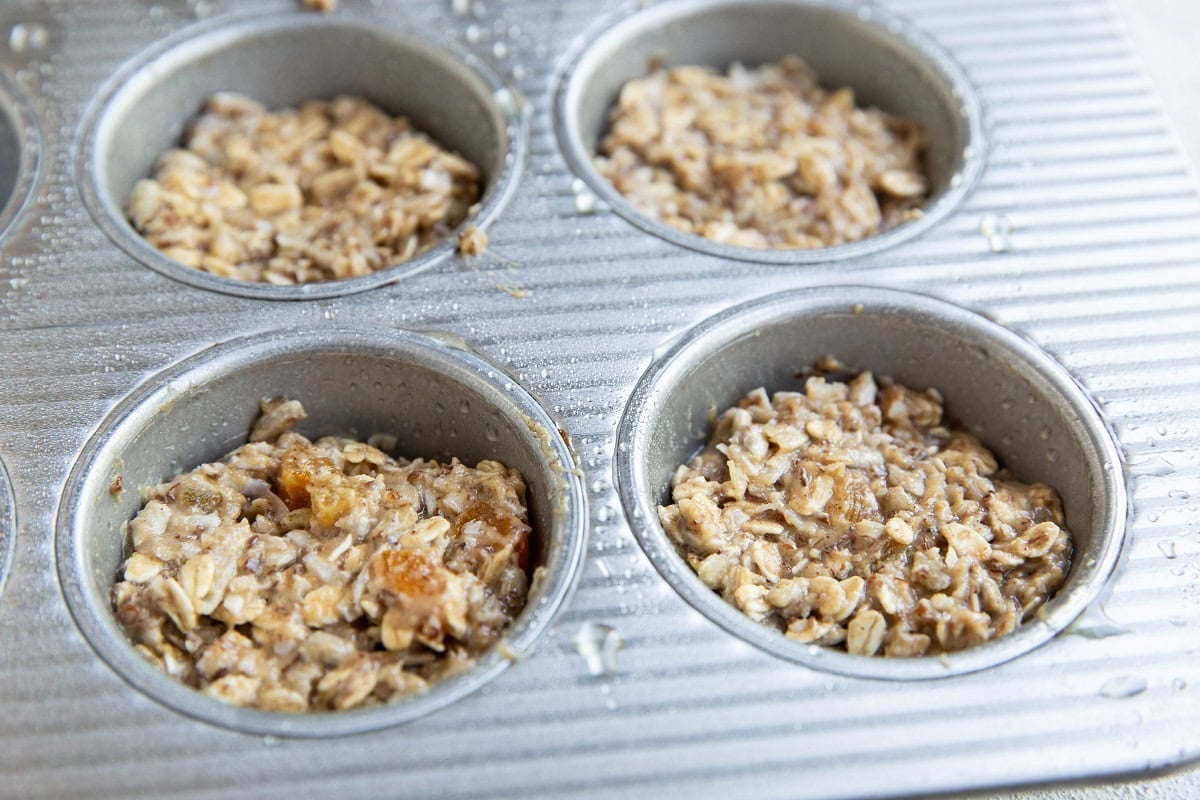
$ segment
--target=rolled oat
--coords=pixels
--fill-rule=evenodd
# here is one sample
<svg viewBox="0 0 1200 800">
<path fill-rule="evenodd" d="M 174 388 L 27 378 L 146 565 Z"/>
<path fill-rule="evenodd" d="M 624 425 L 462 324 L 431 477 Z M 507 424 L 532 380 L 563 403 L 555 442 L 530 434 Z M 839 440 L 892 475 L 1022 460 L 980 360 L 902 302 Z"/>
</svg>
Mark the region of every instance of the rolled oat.
<svg viewBox="0 0 1200 800">
<path fill-rule="evenodd" d="M 840 647 L 855 655 L 919 656 L 962 650 L 1013 632 L 1062 585 L 1072 557 L 1072 543 L 1058 494 L 1045 484 L 1023 484 L 999 467 L 994 456 L 972 435 L 945 424 L 941 396 L 934 390 L 918 391 L 884 381 L 880 387 L 868 371 L 847 382 L 809 376 L 803 392 L 768 393 L 758 388 L 719 416 L 705 450 L 673 474 L 672 504 L 658 508 L 662 526 L 703 583 L 751 618 L 776 629 L 795 641 Z"/>
<path fill-rule="evenodd" d="M 312 441 L 288 429 L 305 415 L 299 403 L 279 399 L 263 403 L 263 414 L 249 442 L 218 462 L 204 465 L 153 488 L 129 529 L 132 549 L 111 592 L 114 612 L 142 655 L 181 682 L 228 703 L 276 711 L 337 710 L 382 703 L 423 690 L 429 684 L 467 668 L 498 639 L 526 603 L 529 536 L 523 476 L 498 462 L 485 460 L 472 469 L 458 462 L 394 459 L 369 444 L 331 436 Z"/>
<path fill-rule="evenodd" d="M 595 162 L 598 169 L 637 209 L 676 228 L 722 243 L 757 248 L 818 248 L 862 239 L 919 215 L 929 189 L 923 166 L 925 135 L 919 124 L 872 108 L 859 108 L 849 87 L 830 92 L 818 86 L 814 73 L 798 57 L 753 69 L 734 63 L 725 75 L 697 65 L 663 69 L 623 85 Z"/>
<path fill-rule="evenodd" d="M 129 219 L 150 244 L 180 263 L 224 277 L 283 285 L 334 280 L 370 274 L 410 259 L 450 236 L 480 197 L 480 172 L 474 164 L 440 147 L 401 116 L 393 118 L 360 97 L 309 101 L 297 109 L 271 111 L 245 96 L 227 93 L 214 95 L 191 127 L 184 147 L 160 156 L 153 177 L 137 182 L 126 205 Z"/>
</svg>

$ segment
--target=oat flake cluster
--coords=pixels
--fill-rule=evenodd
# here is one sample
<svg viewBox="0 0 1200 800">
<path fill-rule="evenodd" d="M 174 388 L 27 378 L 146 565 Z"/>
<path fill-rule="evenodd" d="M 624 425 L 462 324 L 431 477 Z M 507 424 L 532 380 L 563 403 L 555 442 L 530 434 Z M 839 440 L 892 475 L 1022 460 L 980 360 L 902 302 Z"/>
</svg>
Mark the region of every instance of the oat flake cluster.
<svg viewBox="0 0 1200 800">
<path fill-rule="evenodd" d="M 814 73 L 799 59 L 792 57 L 753 70 L 734 63 L 725 75 L 695 65 L 662 70 L 624 84 L 596 159 L 597 168 L 637 209 L 683 231 L 726 244 L 760 248 L 814 248 L 856 241 L 919 215 L 929 189 L 922 165 L 925 136 L 919 125 L 872 108 L 859 108 L 849 87 L 830 92 L 818 86 Z"/>
<path fill-rule="evenodd" d="M 191 127 L 184 149 L 171 150 L 159 158 L 153 177 L 137 182 L 126 208 L 134 227 L 155 247 L 177 262 L 227 278 L 284 285 L 342 279 L 370 274 L 408 260 L 449 236 L 480 197 L 480 172 L 474 164 L 442 148 L 401 117 L 393 118 L 363 99 L 348 97 L 306 103 L 297 109 L 270 111 L 244 95 L 216 94 Z"/>
<path fill-rule="evenodd" d="M 143 656 L 180 681 L 228 703 L 275 711 L 336 710 L 382 703 L 423 690 L 429 683 L 463 670 L 494 643 L 526 603 L 529 536 L 522 475 L 493 460 L 475 466 L 394 459 L 372 445 L 330 436 L 313 442 L 288 429 L 305 414 L 299 403 L 280 399 L 267 402 L 249 442 L 216 463 L 205 464 L 154 488 L 129 529 L 133 549 L 112 592 L 113 610 Z"/>
<path fill-rule="evenodd" d="M 810 376 L 803 393 L 756 390 L 720 415 L 706 449 L 674 474 L 671 505 L 658 509 L 662 525 L 703 582 L 751 618 L 802 642 L 841 647 L 856 655 L 916 656 L 954 651 L 978 645 L 1013 631 L 1060 587 L 1071 562 L 1072 544 L 1057 493 L 1045 484 L 1023 484 L 998 468 L 995 458 L 973 436 L 943 423 L 941 397 L 933 390 L 919 392 L 894 384 L 879 388 L 870 372 L 845 383 Z"/>
</svg>

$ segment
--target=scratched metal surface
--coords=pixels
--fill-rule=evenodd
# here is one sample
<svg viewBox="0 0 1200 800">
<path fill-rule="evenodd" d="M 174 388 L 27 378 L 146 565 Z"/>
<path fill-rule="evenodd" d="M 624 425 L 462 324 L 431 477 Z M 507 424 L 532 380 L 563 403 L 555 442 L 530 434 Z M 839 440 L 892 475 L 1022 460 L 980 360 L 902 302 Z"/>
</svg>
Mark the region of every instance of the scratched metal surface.
<svg viewBox="0 0 1200 800">
<path fill-rule="evenodd" d="M 960 209 L 920 238 L 867 259 L 793 269 L 723 262 L 657 240 L 604 209 L 581 214 L 553 129 L 550 105 L 558 66 L 579 35 L 617 7 L 595 2 L 499 3 L 463 13 L 461 3 L 421 0 L 375 9 L 403 25 L 415 22 L 481 54 L 529 99 L 530 147 L 517 195 L 489 227 L 493 255 L 472 263 L 452 259 L 396 285 L 345 298 L 284 303 L 238 298 L 183 286 L 131 260 L 98 229 L 80 202 L 74 167 L 81 112 L 116 67 L 165 35 L 233 9 L 233 2 L 58 2 L 7 2 L 0 10 L 0 66 L 41 142 L 30 201 L 0 245 L 0 454 L 12 483 L 17 530 L 0 536 L 0 554 L 9 549 L 0 607 L 0 795 L 14 797 L 251 797 L 420 795 L 432 797 L 697 796 L 844 797 L 915 795 L 1134 774 L 1200 759 L 1200 240 L 1198 187 L 1107 3 L 1100 0 L 1020 0 L 997 5 L 960 0 L 899 0 L 881 5 L 913 19 L 957 57 L 982 95 L 991 145 L 981 182 Z M 584 459 L 592 495 L 592 537 L 582 584 L 538 650 L 479 693 L 416 723 L 365 736 L 313 741 L 259 739 L 188 720 L 134 691 L 95 656 L 71 620 L 54 577 L 54 513 L 69 468 L 100 418 L 140 381 L 213 342 L 260 330 L 332 324 L 431 327 L 457 333 L 512 372 L 561 419 Z M 660 343 L 709 314 L 765 290 L 848 281 L 922 290 L 990 314 L 1046 346 L 1102 401 L 1129 460 L 1135 513 L 1126 554 L 1104 603 L 1106 637 L 1066 634 L 1014 662 L 973 675 L 904 685 L 840 678 L 775 660 L 722 632 L 677 597 L 650 566 L 621 518 L 610 477 L 616 421 L 630 389 Z M 612 625 L 624 639 L 617 672 L 593 678 L 571 642 L 586 621 Z"/>
</svg>

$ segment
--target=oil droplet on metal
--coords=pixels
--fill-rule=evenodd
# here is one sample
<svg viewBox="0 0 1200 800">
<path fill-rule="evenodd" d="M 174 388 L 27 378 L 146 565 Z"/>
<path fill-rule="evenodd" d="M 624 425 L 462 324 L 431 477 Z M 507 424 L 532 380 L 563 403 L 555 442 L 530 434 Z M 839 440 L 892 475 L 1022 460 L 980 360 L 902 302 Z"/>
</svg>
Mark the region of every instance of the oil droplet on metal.
<svg viewBox="0 0 1200 800">
<path fill-rule="evenodd" d="M 989 249 L 993 252 L 1006 252 L 1013 249 L 1012 235 L 1013 231 L 1013 224 L 1010 218 L 1005 214 L 998 214 L 990 212 L 981 217 L 979 228 L 980 232 L 988 242 Z"/>
<path fill-rule="evenodd" d="M 591 214 L 596 211 L 598 203 L 598 199 L 590 190 L 582 180 L 575 178 L 571 186 L 575 202 L 575 207 L 578 214 L 585 215 Z"/>
<path fill-rule="evenodd" d="M 1176 546 L 1175 542 L 1172 540 L 1164 540 L 1157 543 L 1158 548 L 1167 559 L 1174 559 L 1177 557 Z"/>
<path fill-rule="evenodd" d="M 15 52 L 24 52 L 28 50 L 41 50 L 49 43 L 49 31 L 44 25 L 33 23 L 17 23 L 12 26 L 9 33 L 9 48 Z"/>
<path fill-rule="evenodd" d="M 1159 456 L 1153 456 L 1131 464 L 1131 470 L 1135 475 L 1153 477 L 1165 477 L 1175 473 L 1175 467 L 1165 459 Z M 1136 429 L 1131 426 L 1127 426 L 1131 430 Z"/>
<path fill-rule="evenodd" d="M 1128 629 L 1117 624 L 1098 607 L 1093 607 L 1088 609 L 1073 623 L 1067 628 L 1066 633 L 1080 636 L 1089 639 L 1103 639 L 1128 633 Z"/>
<path fill-rule="evenodd" d="M 1147 681 L 1139 676 L 1125 676 L 1113 677 L 1100 686 L 1100 695 L 1107 698 L 1118 699 L 1129 698 L 1143 693 L 1148 687 Z"/>
<path fill-rule="evenodd" d="M 582 624 L 574 637 L 575 650 L 584 658 L 589 674 L 596 677 L 614 674 L 617 670 L 617 655 L 624 643 L 618 631 L 610 626 L 589 621 Z"/>
</svg>

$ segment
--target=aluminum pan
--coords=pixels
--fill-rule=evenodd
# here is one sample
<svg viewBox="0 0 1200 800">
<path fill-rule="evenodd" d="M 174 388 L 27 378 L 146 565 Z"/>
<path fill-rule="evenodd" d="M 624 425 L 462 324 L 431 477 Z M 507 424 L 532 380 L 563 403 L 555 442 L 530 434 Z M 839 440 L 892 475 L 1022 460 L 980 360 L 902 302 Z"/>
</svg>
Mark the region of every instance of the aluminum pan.
<svg viewBox="0 0 1200 800">
<path fill-rule="evenodd" d="M 1104 0 L 1020 0 L 998 5 L 956 0 L 897 0 L 880 4 L 923 28 L 958 60 L 981 96 L 990 146 L 982 176 L 967 202 L 923 235 L 869 258 L 796 269 L 724 261 L 658 240 L 603 208 L 586 214 L 554 135 L 552 97 L 564 61 L 602 18 L 641 7 L 570 0 L 554 5 L 489 1 L 479 14 L 442 0 L 373 7 L 387 25 L 418 27 L 479 55 L 528 99 L 530 160 L 512 200 L 488 226 L 492 255 L 472 261 L 450 258 L 412 279 L 349 297 L 280 304 L 199 290 L 148 270 L 111 243 L 81 204 L 70 166 L 84 110 L 122 64 L 197 19 L 244 10 L 230 0 L 114 4 L 64 1 L 0 8 L 4 23 L 37 20 L 51 32 L 45 49 L 4 55 L 43 132 L 43 178 L 3 245 L 0 269 L 0 448 L 13 480 L 19 525 L 0 608 L 0 795 L 16 797 L 293 797 L 326 793 L 355 798 L 407 792 L 447 798 L 518 797 L 737 796 L 752 782 L 759 797 L 882 797 L 1142 774 L 1199 758 L 1200 540 L 1195 499 L 1200 496 L 1200 278 L 1200 200 L 1161 111 Z M 593 505 L 588 559 L 579 588 L 533 654 L 472 696 L 401 728 L 337 740 L 271 742 L 188 720 L 133 691 L 97 658 L 70 618 L 53 571 L 54 506 L 71 465 L 99 422 L 137 383 L 214 342 L 266 329 L 345 326 L 432 327 L 456 333 L 511 371 L 558 417 L 579 448 Z M 1109 623 L 1080 625 L 1016 661 L 979 673 L 901 687 L 804 670 L 748 647 L 690 608 L 658 575 L 621 519 L 609 479 L 617 414 L 658 347 L 706 317 L 764 292 L 850 281 L 926 292 L 987 314 L 1043 345 L 1100 399 L 1130 463 L 1134 517 L 1125 557 L 1101 606 Z M 591 676 L 572 641 L 585 620 L 610 624 L 625 641 L 614 675 Z M 286 12 L 287 0 L 267 0 L 253 10 Z M 1071 798 L 1114 795 L 1072 789 Z"/>
</svg>

